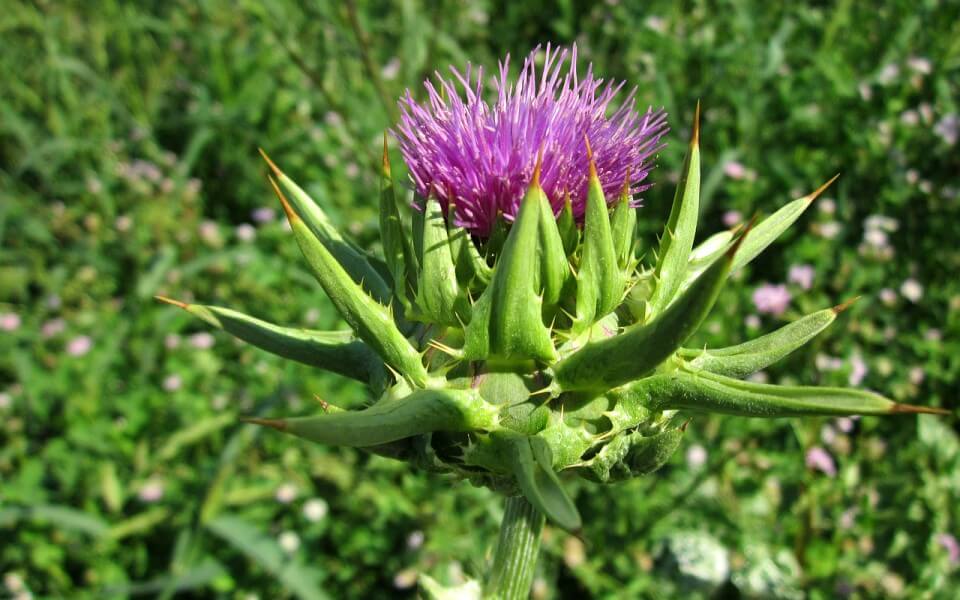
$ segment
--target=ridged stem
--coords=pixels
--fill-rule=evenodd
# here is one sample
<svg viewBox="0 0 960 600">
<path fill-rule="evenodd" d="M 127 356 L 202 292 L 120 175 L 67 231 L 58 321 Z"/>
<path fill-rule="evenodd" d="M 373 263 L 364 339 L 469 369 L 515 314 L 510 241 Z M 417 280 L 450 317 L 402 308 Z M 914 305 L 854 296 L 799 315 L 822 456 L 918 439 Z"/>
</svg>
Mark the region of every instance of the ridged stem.
<svg viewBox="0 0 960 600">
<path fill-rule="evenodd" d="M 545 518 L 542 513 L 521 496 L 507 498 L 493 567 L 485 586 L 483 597 L 499 600 L 522 600 L 529 597 L 540 546 L 540 540 Z"/>
</svg>

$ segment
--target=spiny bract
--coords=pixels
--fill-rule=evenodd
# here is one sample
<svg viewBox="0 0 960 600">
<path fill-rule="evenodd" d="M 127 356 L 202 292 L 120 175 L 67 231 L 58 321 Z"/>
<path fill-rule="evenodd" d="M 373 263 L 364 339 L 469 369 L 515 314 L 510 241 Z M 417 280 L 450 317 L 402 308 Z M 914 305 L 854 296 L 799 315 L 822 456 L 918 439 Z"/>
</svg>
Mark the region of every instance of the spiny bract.
<svg viewBox="0 0 960 600">
<path fill-rule="evenodd" d="M 638 255 L 629 172 L 623 175 L 622 192 L 611 197 L 609 181 L 601 183 L 587 139 L 584 144 L 587 168 L 582 215 L 574 215 L 568 195 L 558 215 L 541 185 L 541 165 L 555 164 L 551 146 L 543 148 L 535 165 L 518 165 L 530 174 L 512 222 L 498 217 L 485 238 L 475 234 L 486 222 L 452 219 L 456 203 L 415 195 L 413 212 L 395 195 L 385 140 L 380 207 L 383 258 L 372 256 L 342 236 L 317 204 L 268 159 L 273 184 L 308 265 L 351 330 L 327 332 L 281 327 L 225 308 L 173 302 L 213 325 L 270 352 L 368 383 L 376 401 L 362 411 L 344 411 L 327 404 L 323 415 L 283 419 L 249 419 L 312 441 L 363 448 L 434 471 L 448 472 L 508 494 L 522 494 L 558 526 L 575 531 L 582 523 L 575 506 L 562 488 L 558 473 L 572 473 L 603 484 L 648 474 L 664 464 L 680 444 L 688 415 L 710 412 L 752 417 L 870 414 L 936 411 L 897 403 L 865 390 L 756 384 L 742 379 L 791 353 L 826 328 L 844 306 L 822 309 L 761 338 L 727 348 L 696 349 L 683 346 L 708 314 L 730 273 L 750 262 L 796 220 L 826 186 L 787 205 L 752 227 L 718 233 L 693 247 L 700 201 L 699 106 L 686 159 L 668 221 L 651 264 L 644 265 Z"/>
</svg>

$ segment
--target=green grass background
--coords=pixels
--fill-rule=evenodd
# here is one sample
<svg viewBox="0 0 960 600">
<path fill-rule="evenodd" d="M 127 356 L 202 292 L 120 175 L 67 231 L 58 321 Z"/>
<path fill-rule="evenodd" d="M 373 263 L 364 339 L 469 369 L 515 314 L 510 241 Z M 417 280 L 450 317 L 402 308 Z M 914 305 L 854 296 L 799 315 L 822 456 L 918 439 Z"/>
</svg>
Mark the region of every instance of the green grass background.
<svg viewBox="0 0 960 600">
<path fill-rule="evenodd" d="M 375 163 L 381 135 L 396 119 L 395 98 L 447 64 L 492 66 L 507 53 L 520 58 L 538 43 L 578 44 L 583 65 L 638 86 L 639 104 L 666 107 L 672 128 L 639 219 L 649 249 L 666 218 L 695 102 L 703 103 L 704 198 L 701 237 L 721 229 L 726 211 L 768 213 L 840 172 L 842 177 L 790 231 L 726 291 L 699 341 L 713 344 L 743 340 L 812 310 L 863 296 L 825 335 L 766 374 L 771 381 L 845 385 L 859 356 L 869 370 L 861 384 L 903 401 L 956 409 L 960 368 L 960 155 L 955 135 L 960 96 L 960 7 L 956 1 L 766 3 L 743 0 L 667 2 L 359 1 L 13 1 L 0 10 L 0 307 L 6 324 L 0 342 L 0 597 L 65 597 L 372 598 L 415 597 L 414 575 L 423 571 L 449 584 L 484 571 L 502 508 L 492 493 L 355 451 L 313 446 L 239 423 L 237 415 L 315 413 L 314 393 L 346 408 L 365 402 L 361 387 L 299 365 L 288 364 L 215 333 L 211 348 L 201 322 L 151 299 L 154 293 L 230 306 L 277 322 L 321 328 L 339 327 L 333 308 L 308 273 L 281 221 L 255 222 L 254 210 L 275 206 L 256 148 L 262 146 L 364 246 L 377 245 Z M 649 478 L 607 488 L 568 482 L 586 522 L 582 541 L 548 527 L 534 591 L 536 598 L 628 597 L 951 598 L 960 584 L 944 535 L 960 535 L 960 451 L 956 417 L 861 419 L 846 433 L 835 420 L 694 419 L 682 449 L 668 466 Z M 797 263 L 816 269 L 812 290 L 789 284 L 793 299 L 786 315 L 755 320 L 751 294 L 762 282 L 781 283 Z M 804 453 L 819 445 L 838 466 L 835 478 L 804 466 Z M 881 245 L 866 219 L 877 214 L 896 220 Z M 684 567 L 686 546 L 709 548 L 715 553 Z M 686 465 L 685 452 L 695 445 L 707 450 L 703 467 Z M 696 574 L 724 563 L 730 567 L 716 579 Z M 920 298 L 900 293 L 907 280 L 922 286 Z M 730 162 L 747 168 L 747 177 L 730 177 Z"/>
</svg>

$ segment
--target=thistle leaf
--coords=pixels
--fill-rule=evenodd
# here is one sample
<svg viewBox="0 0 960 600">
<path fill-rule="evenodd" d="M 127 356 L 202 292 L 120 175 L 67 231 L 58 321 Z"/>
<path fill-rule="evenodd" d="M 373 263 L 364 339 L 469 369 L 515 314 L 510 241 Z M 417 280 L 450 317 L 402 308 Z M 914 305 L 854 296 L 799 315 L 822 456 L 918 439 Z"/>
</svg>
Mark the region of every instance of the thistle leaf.
<svg viewBox="0 0 960 600">
<path fill-rule="evenodd" d="M 461 432 L 490 429 L 495 426 L 496 414 L 495 409 L 483 401 L 476 390 L 437 390 L 430 389 L 416 391 L 402 398 L 383 401 L 363 410 L 338 412 L 298 418 L 276 419 L 246 418 L 246 422 L 267 426 L 317 443 L 355 447 L 372 447 L 430 432 Z"/>
<path fill-rule="evenodd" d="M 738 245 L 735 244 L 727 253 L 719 258 L 683 293 L 664 311 L 646 323 L 634 326 L 618 335 L 587 344 L 562 360 L 554 368 L 553 391 L 593 390 L 598 391 L 610 389 L 649 373 L 674 353 L 685 340 L 695 332 L 712 307 L 729 273 Z"/>
<path fill-rule="evenodd" d="M 384 134 L 384 143 L 382 163 L 379 219 L 382 245 L 387 265 L 392 277 L 394 294 L 404 305 L 406 309 L 410 309 L 410 299 L 415 298 L 417 265 L 410 239 L 404 234 L 403 225 L 397 205 L 388 154 L 386 134 Z"/>
<path fill-rule="evenodd" d="M 683 280 L 696 233 L 696 227 L 699 216 L 700 176 L 699 130 L 700 107 L 697 103 L 691 139 L 667 224 L 661 239 L 657 254 L 658 258 L 655 270 L 655 278 L 657 282 L 650 304 L 654 314 L 662 312 L 674 299 Z"/>
<path fill-rule="evenodd" d="M 821 415 L 885 415 L 901 413 L 920 413 L 949 414 L 944 410 L 896 403 L 873 392 L 842 388 L 803 386 L 781 386 L 743 381 L 686 367 L 670 374 L 658 375 L 641 380 L 617 390 L 613 394 L 644 404 L 652 410 L 687 410 L 696 412 L 729 414 L 739 416 L 772 418 Z"/>
<path fill-rule="evenodd" d="M 494 437 L 510 467 L 524 496 L 551 521 L 567 531 L 577 531 L 582 527 L 582 521 L 576 507 L 561 485 L 559 479 L 553 469 L 550 446 L 540 438 L 497 432 Z"/>
<path fill-rule="evenodd" d="M 590 155 L 590 173 L 584 223 L 582 250 L 577 277 L 576 318 L 574 329 L 579 332 L 585 330 L 596 321 L 612 311 L 620 304 L 625 284 L 623 274 L 618 265 L 617 256 L 612 235 L 607 206 L 600 180 L 597 175 L 595 164 Z"/>
<path fill-rule="evenodd" d="M 840 175 L 836 175 L 819 188 L 810 194 L 789 203 L 756 225 L 746 237 L 741 250 L 735 260 L 732 269 L 737 270 L 750 262 L 764 250 L 795 222 L 818 196 L 824 192 Z"/>
<path fill-rule="evenodd" d="M 370 258 L 363 251 L 341 236 L 322 209 L 311 199 L 309 195 L 275 165 L 261 148 L 261 153 L 283 190 L 289 193 L 288 201 L 305 225 L 350 276 L 353 281 L 361 285 L 367 293 L 374 297 L 379 303 L 388 304 L 391 298 L 390 288 L 381 276 L 380 271 L 371 264 Z"/>
<path fill-rule="evenodd" d="M 209 305 L 188 304 L 158 296 L 159 300 L 178 306 L 209 324 L 261 349 L 276 355 L 308 365 L 328 370 L 378 387 L 383 385 L 390 378 L 383 362 L 371 348 L 361 341 L 357 340 L 351 331 L 328 332 L 278 326 L 227 308 Z"/>
<path fill-rule="evenodd" d="M 537 256 L 540 212 L 539 197 L 543 195 L 536 174 L 521 205 L 518 214 L 505 242 L 490 284 L 475 305 L 472 318 L 465 332 L 464 357 L 468 360 L 485 360 L 491 358 L 511 360 L 536 360 L 551 362 L 557 357 L 548 329 L 544 326 L 541 315 L 542 300 L 538 295 Z"/>
<path fill-rule="evenodd" d="M 457 280 L 456 268 L 452 254 L 442 207 L 436 198 L 432 196 L 426 202 L 421 235 L 423 253 L 419 255 L 420 269 L 417 297 L 417 309 L 426 320 L 446 325 L 456 326 L 470 319 L 470 306 L 465 296 L 460 292 Z"/>
<path fill-rule="evenodd" d="M 707 350 L 681 349 L 679 355 L 686 360 L 695 368 L 732 377 L 745 377 L 762 369 L 778 361 L 805 344 L 829 326 L 840 312 L 847 307 L 848 303 L 836 307 L 812 313 L 771 333 L 739 345 Z"/>
<path fill-rule="evenodd" d="M 386 363 L 418 387 L 425 386 L 428 376 L 417 351 L 397 328 L 388 309 L 366 294 L 361 286 L 354 282 L 339 262 L 294 210 L 275 181 L 271 178 L 271 182 L 280 200 L 299 246 L 316 278 L 341 315 L 361 339 L 367 343 Z"/>
</svg>

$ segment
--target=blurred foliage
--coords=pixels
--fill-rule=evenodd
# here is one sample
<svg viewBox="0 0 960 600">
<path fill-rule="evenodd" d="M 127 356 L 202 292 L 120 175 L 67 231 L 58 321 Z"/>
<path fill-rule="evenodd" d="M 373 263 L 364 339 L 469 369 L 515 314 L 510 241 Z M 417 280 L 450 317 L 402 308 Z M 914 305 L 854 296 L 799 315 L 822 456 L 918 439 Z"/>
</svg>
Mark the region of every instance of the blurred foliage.
<svg viewBox="0 0 960 600">
<path fill-rule="evenodd" d="M 448 582 L 483 571 L 502 508 L 493 494 L 350 450 L 311 446 L 238 423 L 237 414 L 313 413 L 313 394 L 345 407 L 366 402 L 360 387 L 244 347 L 150 298 L 157 293 L 231 306 L 318 329 L 339 327 L 331 306 L 307 273 L 273 206 L 256 148 L 261 145 L 364 245 L 377 245 L 374 166 L 380 136 L 396 116 L 395 98 L 446 64 L 492 66 L 507 52 L 518 58 L 539 42 L 578 43 L 584 65 L 639 86 L 638 103 L 666 106 L 674 128 L 640 217 L 650 241 L 665 217 L 694 103 L 703 101 L 704 233 L 806 193 L 839 170 L 843 177 L 795 228 L 726 293 L 699 343 L 728 343 L 853 296 L 864 296 L 827 334 L 764 376 L 774 381 L 845 384 L 853 379 L 898 399 L 955 409 L 960 362 L 960 268 L 957 115 L 960 111 L 960 4 L 944 1 L 757 3 L 744 0 L 669 2 L 348 1 L 270 2 L 212 0 L 159 2 L 14 0 L 0 16 L 0 344 L 0 569 L 13 597 L 170 597 L 179 592 L 218 597 L 412 597 L 418 571 Z M 690 424 L 684 453 L 650 479 L 600 489 L 571 482 L 587 522 L 582 541 L 548 528 L 535 594 L 539 598 L 676 596 L 946 598 L 960 585 L 954 535 L 960 534 L 960 461 L 956 418 L 906 417 L 849 421 L 698 419 Z M 782 315 L 757 315 L 750 294 L 763 282 L 786 284 L 793 300 Z M 820 448 L 835 462 L 836 476 L 806 467 L 803 453 Z M 813 267 L 812 288 L 789 272 L 797 264 Z"/>
</svg>

